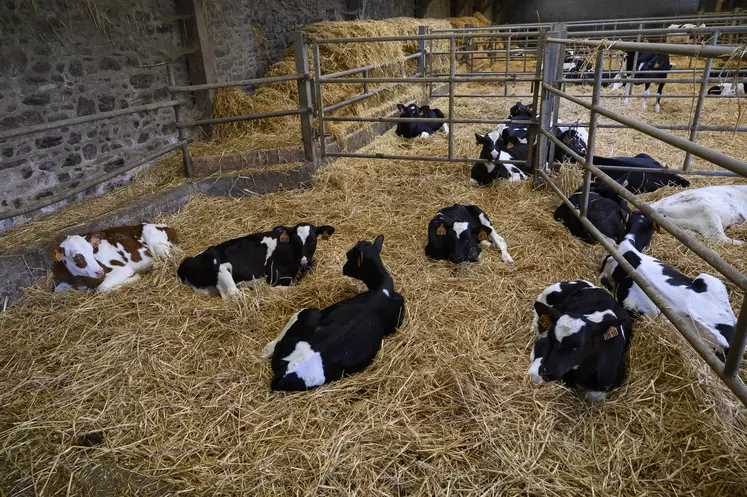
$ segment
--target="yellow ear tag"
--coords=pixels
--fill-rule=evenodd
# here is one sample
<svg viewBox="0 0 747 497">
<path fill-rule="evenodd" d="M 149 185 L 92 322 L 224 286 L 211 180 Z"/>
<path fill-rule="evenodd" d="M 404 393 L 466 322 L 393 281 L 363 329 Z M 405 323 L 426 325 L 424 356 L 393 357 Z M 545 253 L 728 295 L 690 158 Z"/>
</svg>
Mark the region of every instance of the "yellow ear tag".
<svg viewBox="0 0 747 497">
<path fill-rule="evenodd" d="M 357 261 L 357 265 L 359 268 L 362 264 L 363 258 L 362 254 L 359 254 Z"/>
<path fill-rule="evenodd" d="M 279 240 L 281 243 L 285 243 L 289 242 L 289 237 L 287 233 L 285 231 L 280 235 Z"/>
<path fill-rule="evenodd" d="M 424 114 L 422 110 L 419 111 L 419 116 L 423 116 Z"/>
<path fill-rule="evenodd" d="M 538 323 L 542 329 L 546 330 L 550 328 L 552 324 L 552 322 L 550 316 L 546 314 L 544 314 L 539 317 L 538 322 Z"/>
<path fill-rule="evenodd" d="M 617 336 L 618 336 L 618 328 L 616 327 L 610 327 L 604 335 L 604 341 L 609 340 Z"/>
<path fill-rule="evenodd" d="M 326 231 L 322 233 L 322 240 L 329 240 L 330 236 L 329 235 Z"/>
<path fill-rule="evenodd" d="M 102 240 L 101 238 L 97 237 L 92 237 L 90 243 L 91 244 L 93 248 L 97 248 L 100 244 Z"/>
<path fill-rule="evenodd" d="M 487 236 L 484 230 L 481 230 L 478 235 L 478 239 L 481 241 L 486 239 L 487 237 Z"/>
<path fill-rule="evenodd" d="M 56 261 L 60 262 L 63 260 L 64 256 L 63 252 L 61 252 L 58 248 L 54 250 L 54 257 Z"/>
<path fill-rule="evenodd" d="M 438 228 L 436 233 L 438 234 L 436 235 L 442 236 L 446 235 L 446 231 L 447 231 L 444 224 L 441 224 Z"/>
<path fill-rule="evenodd" d="M 510 149 L 514 147 L 514 144 L 510 142 L 509 143 L 508 142 L 506 146 L 509 150 Z"/>
</svg>

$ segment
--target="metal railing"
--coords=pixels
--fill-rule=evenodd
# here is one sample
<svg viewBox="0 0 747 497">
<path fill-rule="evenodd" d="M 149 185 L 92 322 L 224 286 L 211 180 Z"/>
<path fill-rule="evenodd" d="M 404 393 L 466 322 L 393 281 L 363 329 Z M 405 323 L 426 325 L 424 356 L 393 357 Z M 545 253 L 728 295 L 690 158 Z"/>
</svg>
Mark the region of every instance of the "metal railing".
<svg viewBox="0 0 747 497">
<path fill-rule="evenodd" d="M 549 34 L 542 55 L 545 68 L 542 86 L 539 157 L 544 157 L 550 147 L 558 146 L 584 167 L 584 181 L 580 207 L 576 208 L 555 184 L 549 174 L 549 167 L 541 160 L 535 170 L 536 183 L 549 185 L 587 229 L 656 305 L 710 367 L 743 403 L 747 406 L 747 388 L 738 375 L 747 344 L 747 277 L 707 247 L 623 187 L 603 171 L 614 169 L 594 166 L 596 130 L 599 126 L 598 119 L 602 116 L 683 150 L 687 156 L 681 172 L 693 174 L 689 158 L 694 155 L 741 176 L 747 177 L 747 163 L 695 143 L 697 135 L 699 112 L 696 112 L 689 140 L 615 112 L 600 105 L 604 52 L 610 48 L 708 57 L 705 68 L 709 70 L 711 57 L 732 57 L 747 58 L 746 51 L 724 47 L 627 42 L 583 41 L 565 38 L 557 31 Z M 735 285 L 743 292 L 742 304 L 733 338 L 725 363 L 721 362 L 707 344 L 702 340 L 690 321 L 674 312 L 666 298 L 628 263 L 586 217 L 592 174 L 637 208 L 647 215 Z M 558 89 L 563 83 L 562 78 L 550 76 L 558 63 L 559 54 L 563 54 L 567 42 L 597 49 L 592 101 L 588 102 Z M 561 98 L 590 110 L 589 139 L 586 157 L 581 157 L 550 133 L 551 121 L 550 115 L 559 108 Z M 704 82 L 699 93 L 698 110 L 702 108 Z M 614 170 L 635 170 L 635 168 L 615 167 Z"/>
</svg>

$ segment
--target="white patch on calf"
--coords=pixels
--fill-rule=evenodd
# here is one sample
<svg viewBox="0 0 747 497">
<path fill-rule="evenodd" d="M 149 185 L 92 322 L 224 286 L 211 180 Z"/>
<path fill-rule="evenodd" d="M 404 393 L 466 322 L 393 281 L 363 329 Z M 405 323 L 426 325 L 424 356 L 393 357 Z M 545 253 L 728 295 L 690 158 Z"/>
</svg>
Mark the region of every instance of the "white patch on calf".
<svg viewBox="0 0 747 497">
<path fill-rule="evenodd" d="M 310 233 L 310 226 L 306 225 L 300 227 L 298 227 L 296 231 L 301 241 L 302 245 L 305 244 L 308 237 Z"/>
<path fill-rule="evenodd" d="M 606 316 L 610 315 L 614 319 L 617 315 L 611 310 L 606 310 L 604 311 L 597 311 L 593 313 L 584 315 L 584 318 L 591 322 L 598 323 L 602 322 Z"/>
<path fill-rule="evenodd" d="M 486 164 L 486 168 L 488 172 L 489 173 L 490 173 L 495 169 L 496 165 L 493 163 L 488 163 Z"/>
<path fill-rule="evenodd" d="M 96 288 L 97 292 L 102 293 L 121 286 L 125 284 L 130 284 L 138 281 L 141 277 L 130 267 L 126 266 L 124 267 L 114 267 L 107 275 L 103 282 Z"/>
<path fill-rule="evenodd" d="M 173 244 L 169 241 L 167 233 L 163 230 L 159 229 L 164 227 L 167 225 L 144 224 L 142 232 L 142 241 L 150 250 L 153 255 L 157 258 L 165 258 L 170 255 Z"/>
<path fill-rule="evenodd" d="M 496 129 L 488 133 L 488 137 L 495 143 L 501 138 L 503 131 L 507 128 L 507 124 L 500 124 Z"/>
<path fill-rule="evenodd" d="M 326 380 L 324 373 L 322 358 L 320 354 L 311 349 L 310 344 L 304 341 L 299 341 L 292 353 L 283 359 L 289 363 L 286 370 L 286 375 L 294 373 L 302 380 L 308 388 L 323 385 Z"/>
<path fill-rule="evenodd" d="M 507 245 L 505 241 L 496 231 L 484 213 L 480 213 L 478 217 L 481 224 L 486 227 L 489 227 L 491 231 L 488 236 L 491 242 L 498 247 L 501 252 L 502 260 L 505 262 L 512 263 L 514 262 L 507 249 Z"/>
<path fill-rule="evenodd" d="M 390 297 L 390 294 L 388 290 L 387 289 L 383 289 L 382 292 L 388 297 Z"/>
<path fill-rule="evenodd" d="M 239 295 L 240 293 L 233 279 L 232 272 L 232 264 L 227 262 L 220 265 L 218 269 L 217 282 L 217 288 L 222 298 L 227 299 Z"/>
<path fill-rule="evenodd" d="M 302 309 L 295 313 L 289 320 L 279 335 L 265 346 L 263 354 L 263 357 L 267 359 L 271 358 L 274 354 L 275 347 L 284 337 L 288 330 L 297 322 L 299 314 L 306 309 Z"/>
<path fill-rule="evenodd" d="M 421 138 L 427 138 L 431 135 L 427 132 L 423 131 L 419 136 Z"/>
<path fill-rule="evenodd" d="M 509 161 L 513 160 L 513 159 L 510 154 L 507 153 L 503 151 L 501 151 L 499 156 L 499 160 L 502 161 Z"/>
<path fill-rule="evenodd" d="M 278 241 L 276 238 L 268 237 L 263 237 L 261 243 L 266 245 L 267 249 L 265 263 L 266 265 L 269 260 L 277 246 Z"/>
<path fill-rule="evenodd" d="M 461 233 L 468 229 L 469 224 L 466 222 L 454 222 L 452 226 L 452 228 L 458 238 L 460 237 Z"/>
<path fill-rule="evenodd" d="M 586 322 L 583 319 L 573 318 L 567 315 L 563 315 L 557 320 L 555 327 L 555 336 L 558 342 L 562 342 L 563 339 L 579 332 Z"/>
<path fill-rule="evenodd" d="M 449 127 L 447 123 L 443 123 L 441 129 L 444 134 L 448 134 L 449 132 Z"/>
<path fill-rule="evenodd" d="M 470 178 L 470 185 L 474 187 L 476 187 L 481 186 L 479 182 L 473 178 Z"/>
<path fill-rule="evenodd" d="M 63 262 L 70 273 L 76 276 L 82 276 L 96 279 L 101 277 L 104 273 L 104 269 L 100 265 L 94 255 L 94 250 L 92 245 L 84 238 L 77 235 L 73 235 L 66 238 L 59 246 L 64 249 Z M 82 255 L 86 263 L 85 267 L 79 268 L 73 259 L 76 255 Z"/>
</svg>

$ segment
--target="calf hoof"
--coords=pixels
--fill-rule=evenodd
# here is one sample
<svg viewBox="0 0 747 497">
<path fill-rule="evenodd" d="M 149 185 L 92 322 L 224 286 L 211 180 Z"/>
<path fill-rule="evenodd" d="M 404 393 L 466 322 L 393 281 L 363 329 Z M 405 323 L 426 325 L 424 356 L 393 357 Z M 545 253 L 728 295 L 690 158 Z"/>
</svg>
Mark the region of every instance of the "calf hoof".
<svg viewBox="0 0 747 497">
<path fill-rule="evenodd" d="M 448 134 L 449 132 L 449 128 L 448 124 L 444 123 L 442 126 L 442 131 L 444 134 Z"/>
<path fill-rule="evenodd" d="M 655 107 L 655 112 L 658 113 L 659 113 L 660 109 L 660 105 L 658 104 L 656 104 Z"/>
<path fill-rule="evenodd" d="M 514 263 L 514 261 L 512 257 L 511 257 L 509 253 L 506 252 L 502 254 L 502 260 L 507 263 Z"/>
<path fill-rule="evenodd" d="M 585 396 L 588 401 L 594 403 L 602 402 L 606 397 L 606 392 L 594 391 L 587 391 L 586 393 L 585 391 Z"/>
<path fill-rule="evenodd" d="M 430 134 L 426 132 L 422 132 L 419 137 L 422 138 L 427 138 L 431 135 Z"/>
</svg>

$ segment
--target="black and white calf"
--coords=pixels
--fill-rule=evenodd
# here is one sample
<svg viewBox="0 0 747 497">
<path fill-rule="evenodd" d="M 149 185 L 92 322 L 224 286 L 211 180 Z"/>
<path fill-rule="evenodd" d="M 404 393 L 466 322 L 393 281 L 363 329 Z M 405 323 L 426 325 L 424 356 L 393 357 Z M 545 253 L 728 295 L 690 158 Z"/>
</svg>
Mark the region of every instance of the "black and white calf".
<svg viewBox="0 0 747 497">
<path fill-rule="evenodd" d="M 636 79 L 666 79 L 672 67 L 668 54 L 644 52 L 639 52 L 638 55 L 636 71 L 657 71 L 652 73 L 636 74 Z M 631 76 L 635 57 L 635 52 L 626 52 L 625 60 L 627 76 Z M 655 111 L 659 113 L 661 96 L 666 82 L 658 82 L 657 95 L 655 107 Z M 650 90 L 651 82 L 637 83 L 634 85 L 645 84 L 645 88 L 642 109 L 646 109 L 646 99 L 650 94 Z M 626 91 L 633 83 L 626 83 Z M 629 98 L 625 98 L 625 104 L 629 104 Z"/>
<path fill-rule="evenodd" d="M 594 166 L 620 166 L 652 169 L 652 172 L 641 171 L 606 170 L 605 173 L 622 185 L 629 191 L 636 194 L 655 191 L 663 186 L 675 186 L 686 187 L 690 186 L 690 182 L 681 176 L 659 172 L 655 172 L 656 168 L 662 170 L 666 169 L 662 164 L 646 154 L 642 153 L 632 157 L 616 157 L 610 158 L 599 156 L 594 156 Z"/>
<path fill-rule="evenodd" d="M 618 254 L 625 258 L 636 270 L 652 284 L 665 299 L 674 312 L 695 325 L 702 337 L 716 347 L 718 352 L 727 353 L 735 329 L 736 319 L 731 307 L 727 290 L 723 282 L 717 278 L 704 273 L 694 278 L 690 278 L 657 259 L 642 253 L 649 244 L 655 229 L 654 223 L 638 210 L 631 215 L 630 227 L 618 250 Z M 612 257 L 608 255 L 603 262 L 600 278 L 603 285 L 612 290 L 618 301 L 627 309 L 637 314 L 653 317 L 658 316 L 659 310 L 652 302 L 622 269 Z"/>
<path fill-rule="evenodd" d="M 553 132 L 557 138 L 577 154 L 582 157 L 586 156 L 588 140 L 589 139 L 587 129 L 576 127 L 572 125 L 562 125 L 562 121 L 558 119 L 558 125 L 553 127 Z M 554 162 L 563 162 L 567 160 L 576 161 L 566 152 L 556 145 L 554 153 Z"/>
<path fill-rule="evenodd" d="M 627 375 L 627 367 L 625 357 L 632 335 L 632 321 L 629 314 L 608 292 L 583 280 L 568 282 L 560 282 L 547 287 L 537 298 L 534 305 L 535 316 L 533 323 L 536 339 L 531 355 L 529 373 L 535 383 L 540 383 L 561 381 L 585 394 L 589 400 L 598 401 L 604 398 L 607 391 L 621 386 Z"/>
<path fill-rule="evenodd" d="M 381 346 L 383 337 L 393 333 L 401 326 L 404 316 L 404 298 L 394 291 L 393 280 L 384 267 L 380 256 L 384 238 L 382 234 L 374 242 L 360 241 L 347 254 L 347 261 L 343 268 L 343 274 L 363 281 L 367 287 L 367 291 L 323 309 L 304 309 L 292 316 L 278 337 L 265 347 L 265 357 L 272 358 L 273 377 L 271 387 L 275 391 L 300 391 L 319 386 L 363 370 L 373 362 Z"/>
<path fill-rule="evenodd" d="M 723 83 L 715 85 L 708 89 L 708 94 L 711 95 L 734 96 L 744 96 L 747 91 L 747 83 L 741 82 L 736 84 L 732 83 Z"/>
<path fill-rule="evenodd" d="M 428 228 L 428 242 L 425 248 L 425 253 L 429 258 L 441 260 L 448 260 L 455 263 L 468 262 L 478 262 L 481 252 L 481 247 L 489 247 L 491 243 L 499 248 L 504 262 L 514 262 L 508 251 L 506 242 L 494 229 L 487 215 L 478 207 L 474 205 L 466 206 L 457 203 L 452 206 L 441 209 L 430 222 Z"/>
<path fill-rule="evenodd" d="M 301 223 L 293 227 L 279 226 L 270 231 L 254 234 L 230 240 L 209 248 L 190 258 L 185 259 L 178 268 L 178 274 L 182 282 L 201 295 L 218 293 L 225 299 L 236 295 L 240 292 L 236 284 L 257 282 L 264 280 L 270 285 L 289 286 L 313 266 L 313 260 L 318 238 L 327 239 L 335 232 L 332 226 L 315 226 L 309 223 Z"/>
<path fill-rule="evenodd" d="M 505 180 L 512 182 L 527 179 L 532 172 L 531 167 L 498 162 L 501 161 L 522 160 L 526 161 L 528 152 L 528 145 L 520 142 L 518 138 L 509 136 L 509 132 L 505 125 L 501 125 L 496 129 L 484 135 L 475 134 L 477 144 L 482 146 L 480 158 L 489 162 L 480 162 L 473 165 L 470 175 L 470 185 L 475 186 L 485 186 L 497 180 Z"/>
<path fill-rule="evenodd" d="M 619 243 L 625 235 L 626 225 L 630 210 L 626 201 L 620 197 L 608 186 L 601 182 L 593 182 L 590 187 L 587 217 L 592 224 L 607 237 Z M 596 244 L 597 240 L 589 233 L 579 220 L 563 202 L 554 212 L 554 219 L 564 224 L 571 234 L 587 243 Z M 583 192 L 583 185 L 568 199 L 576 208 L 580 208 Z"/>
<path fill-rule="evenodd" d="M 405 138 L 426 138 L 440 129 L 445 133 L 448 133 L 448 124 L 443 123 L 402 122 L 397 124 L 396 130 L 396 134 Z M 430 109 L 428 105 L 420 107 L 414 103 L 406 106 L 400 103 L 396 106 L 401 112 L 399 117 L 406 118 L 443 118 L 445 117 L 441 110 L 437 109 Z"/>
<path fill-rule="evenodd" d="M 743 241 L 730 238 L 725 234 L 725 230 L 732 226 L 739 225 L 747 221 L 747 185 L 725 185 L 708 187 L 684 191 L 652 203 L 651 207 L 677 225 L 683 229 L 691 231 L 705 238 L 710 238 L 720 242 L 726 242 L 741 246 Z"/>
</svg>

